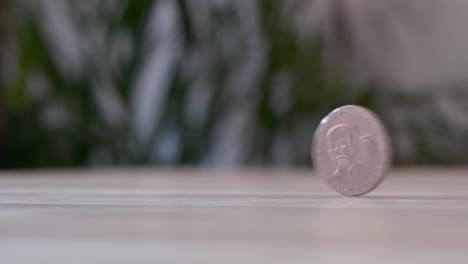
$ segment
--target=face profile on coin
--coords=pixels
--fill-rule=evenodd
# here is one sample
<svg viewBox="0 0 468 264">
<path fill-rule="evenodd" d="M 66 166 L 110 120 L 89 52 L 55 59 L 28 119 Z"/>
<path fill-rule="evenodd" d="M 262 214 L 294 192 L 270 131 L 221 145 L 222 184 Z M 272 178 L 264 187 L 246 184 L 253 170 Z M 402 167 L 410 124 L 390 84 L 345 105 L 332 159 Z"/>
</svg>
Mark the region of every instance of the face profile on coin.
<svg viewBox="0 0 468 264">
<path fill-rule="evenodd" d="M 376 188 L 383 179 L 388 169 L 391 159 L 391 149 L 387 133 L 383 125 L 376 115 L 369 110 L 359 106 L 347 105 L 334 110 L 322 120 L 314 135 L 312 146 L 312 156 L 316 172 L 323 178 L 329 187 L 342 194 L 348 196 L 355 196 L 362 195 Z"/>
</svg>

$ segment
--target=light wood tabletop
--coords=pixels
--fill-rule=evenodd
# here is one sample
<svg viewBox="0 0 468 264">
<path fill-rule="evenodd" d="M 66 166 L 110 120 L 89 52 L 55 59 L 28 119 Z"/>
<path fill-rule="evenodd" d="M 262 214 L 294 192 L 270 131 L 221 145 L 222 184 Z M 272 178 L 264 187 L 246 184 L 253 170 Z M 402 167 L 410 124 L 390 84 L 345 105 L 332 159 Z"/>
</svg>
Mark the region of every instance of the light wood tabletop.
<svg viewBox="0 0 468 264">
<path fill-rule="evenodd" d="M 379 188 L 362 197 L 344 197 L 332 192 L 310 169 L 254 169 L 232 170 L 196 169 L 138 169 L 62 171 L 1 172 L 0 177 L 0 264 L 33 263 L 80 263 L 309 263 L 468 263 L 468 169 L 421 168 L 392 170 Z"/>
</svg>

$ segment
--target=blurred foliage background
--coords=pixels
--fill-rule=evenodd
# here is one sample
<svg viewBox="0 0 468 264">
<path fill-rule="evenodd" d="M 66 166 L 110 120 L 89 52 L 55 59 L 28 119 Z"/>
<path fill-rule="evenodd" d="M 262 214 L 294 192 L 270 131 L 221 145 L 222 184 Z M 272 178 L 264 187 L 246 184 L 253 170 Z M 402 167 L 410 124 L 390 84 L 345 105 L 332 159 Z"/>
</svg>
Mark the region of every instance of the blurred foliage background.
<svg viewBox="0 0 468 264">
<path fill-rule="evenodd" d="M 369 19 L 381 14 L 378 21 L 371 22 L 372 28 L 361 28 L 353 22 L 353 7 L 340 1 L 211 0 L 99 1 L 18 0 L 5 2 L 3 6 L 2 79 L 4 95 L 4 168 L 130 165 L 214 165 L 218 166 L 263 165 L 310 165 L 310 143 L 315 129 L 322 117 L 336 107 L 346 104 L 358 104 L 371 108 L 379 114 L 390 130 L 397 164 L 463 164 L 467 162 L 468 125 L 465 115 L 467 106 L 465 82 L 434 82 L 405 85 L 384 76 L 379 71 L 390 59 L 379 54 L 392 54 L 392 47 L 400 43 L 394 31 L 395 18 L 364 7 Z M 440 86 L 453 88 L 441 90 Z"/>
</svg>

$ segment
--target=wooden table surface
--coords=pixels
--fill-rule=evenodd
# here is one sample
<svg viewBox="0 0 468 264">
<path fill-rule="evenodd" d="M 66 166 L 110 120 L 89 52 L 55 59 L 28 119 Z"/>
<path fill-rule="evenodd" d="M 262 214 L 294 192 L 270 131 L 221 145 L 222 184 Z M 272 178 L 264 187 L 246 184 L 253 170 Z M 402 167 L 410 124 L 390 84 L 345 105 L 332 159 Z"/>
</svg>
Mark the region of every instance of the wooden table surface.
<svg viewBox="0 0 468 264">
<path fill-rule="evenodd" d="M 468 263 L 468 169 L 446 169 L 422 168 L 418 169 L 394 169 L 379 188 L 364 197 L 342 197 L 328 189 L 311 170 L 260 169 L 232 170 L 165 169 L 15 172 L 0 173 L 0 264 L 31 263 L 63 264 L 80 263 L 290 263 Z"/>
</svg>

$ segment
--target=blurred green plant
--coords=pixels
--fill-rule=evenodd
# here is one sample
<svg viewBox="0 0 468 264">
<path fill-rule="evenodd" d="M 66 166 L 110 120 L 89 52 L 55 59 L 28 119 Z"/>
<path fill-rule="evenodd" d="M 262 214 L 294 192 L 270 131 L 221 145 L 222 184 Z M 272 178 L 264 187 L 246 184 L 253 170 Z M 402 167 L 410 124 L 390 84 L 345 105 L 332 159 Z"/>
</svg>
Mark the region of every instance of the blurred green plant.
<svg viewBox="0 0 468 264">
<path fill-rule="evenodd" d="M 5 47 L 7 122 L 8 129 L 6 166 L 12 168 L 112 165 L 162 164 L 167 165 L 286 165 L 309 164 L 310 140 L 320 119 L 333 108 L 346 104 L 360 104 L 376 110 L 388 121 L 399 120 L 400 114 L 388 110 L 396 103 L 408 110 L 416 101 L 391 90 L 383 91 L 370 84 L 356 89 L 343 79 L 339 68 L 327 69 L 324 49 L 327 44 L 320 33 L 308 39 L 300 38 L 290 22 L 296 11 L 288 9 L 288 1 L 257 0 L 253 1 L 175 0 L 140 1 L 45 1 L 9 1 L 7 23 L 8 39 Z M 435 155 L 431 148 L 430 135 L 420 136 L 417 155 L 402 160 L 429 162 L 447 162 L 446 158 Z M 400 135 L 402 125 L 394 126 L 389 122 L 392 135 Z M 420 125 L 409 134 L 428 133 Z M 349 43 L 343 38 L 344 51 Z"/>
<path fill-rule="evenodd" d="M 15 53 L 7 61 L 11 68 L 7 92 L 8 116 L 7 167 L 24 167 L 149 164 L 220 164 L 231 165 L 254 164 L 307 164 L 309 159 L 308 143 L 320 118 L 334 107 L 350 102 L 367 104 L 370 98 L 351 98 L 337 78 L 326 73 L 323 64 L 322 40 L 316 39 L 304 46 L 285 20 L 282 1 L 259 0 L 249 3 L 202 1 L 196 5 L 188 1 L 97 1 L 93 4 L 70 1 L 54 4 L 43 1 L 9 1 L 9 52 Z M 135 127 L 144 110 L 137 110 L 141 97 L 152 97 L 153 104 L 158 104 L 158 113 L 146 113 L 155 125 L 149 128 L 150 136 L 142 139 Z M 151 93 L 138 97 L 138 82 L 143 70 L 151 74 L 165 74 L 165 82 L 150 83 L 149 88 L 165 90 L 159 94 Z M 166 49 L 172 53 L 171 63 L 147 69 L 154 49 L 168 44 L 176 47 Z M 120 60 L 113 58 L 113 47 L 125 42 L 130 49 L 128 57 Z M 225 137 L 236 123 L 238 127 L 237 136 Z M 204 103 L 194 110 L 189 107 L 192 101 Z M 56 49 L 73 54 L 66 57 Z M 203 117 L 191 116 L 198 110 Z M 238 118 L 245 118 L 249 121 L 237 123 Z M 127 39 L 118 39 L 122 32 Z M 155 60 L 166 55 L 159 53 Z M 104 101 L 98 98 L 106 93 Z M 166 38 L 175 38 L 169 43 Z M 71 39 L 60 42 L 60 38 Z"/>
</svg>

